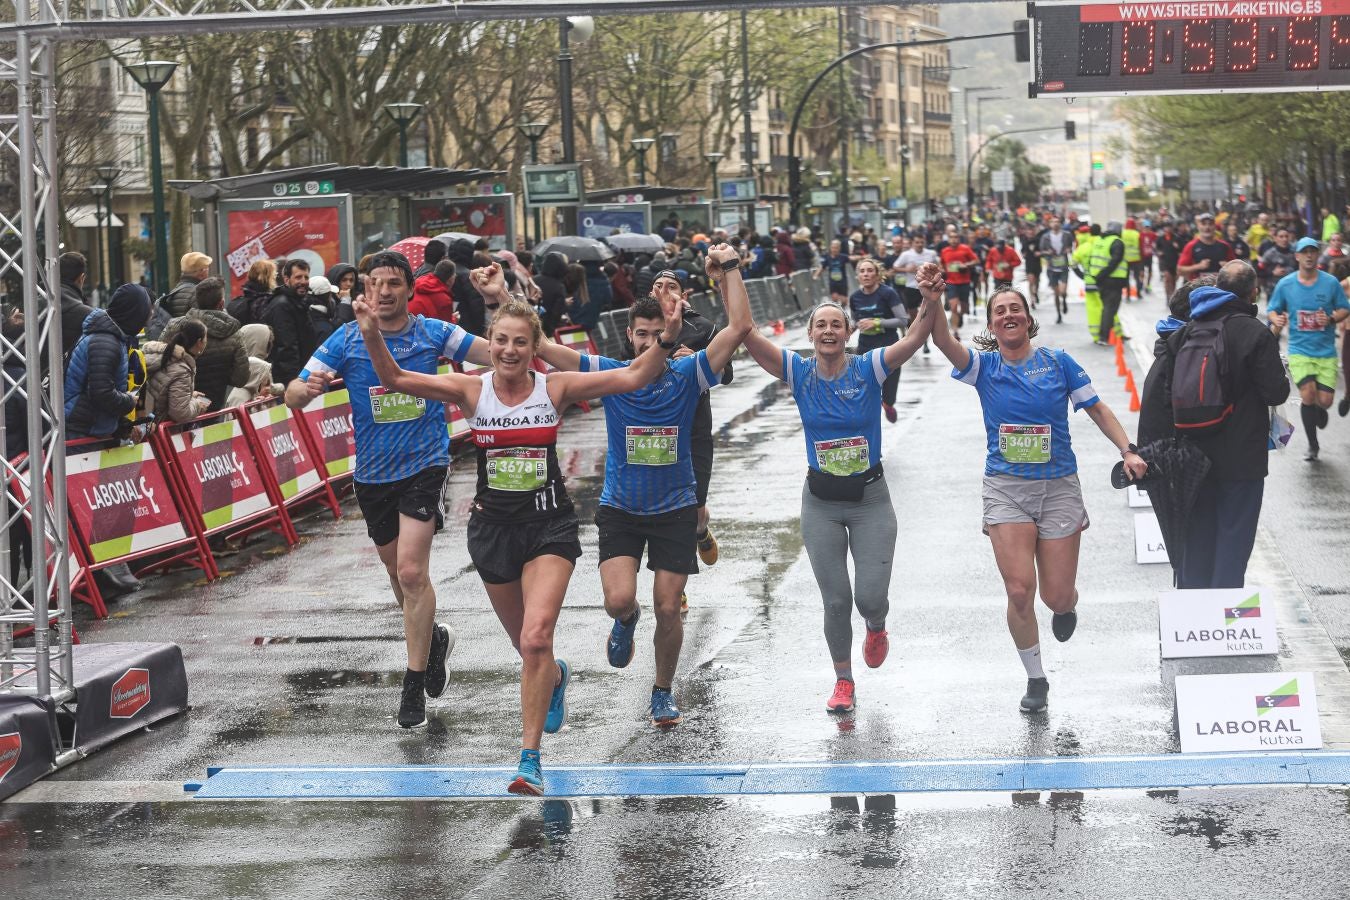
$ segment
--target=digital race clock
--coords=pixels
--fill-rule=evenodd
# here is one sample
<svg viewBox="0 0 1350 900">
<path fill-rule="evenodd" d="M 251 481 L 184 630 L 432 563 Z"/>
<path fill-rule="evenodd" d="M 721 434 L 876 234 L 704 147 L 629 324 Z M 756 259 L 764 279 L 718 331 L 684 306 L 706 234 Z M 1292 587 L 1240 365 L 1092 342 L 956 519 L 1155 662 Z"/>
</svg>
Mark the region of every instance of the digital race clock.
<svg viewBox="0 0 1350 900">
<path fill-rule="evenodd" d="M 1031 96 L 1111 95 L 1296 90 L 1337 90 L 1350 88 L 1350 0 L 1197 0 L 1193 2 L 1057 2 L 1028 4 L 1033 44 Z"/>
</svg>

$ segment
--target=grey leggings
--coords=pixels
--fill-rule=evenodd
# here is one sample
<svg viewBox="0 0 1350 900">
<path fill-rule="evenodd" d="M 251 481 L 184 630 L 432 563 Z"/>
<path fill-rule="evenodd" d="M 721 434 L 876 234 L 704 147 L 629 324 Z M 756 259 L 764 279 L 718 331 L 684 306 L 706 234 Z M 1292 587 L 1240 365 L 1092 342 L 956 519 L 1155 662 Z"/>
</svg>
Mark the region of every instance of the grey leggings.
<svg viewBox="0 0 1350 900">
<path fill-rule="evenodd" d="M 825 634 L 832 660 L 841 663 L 850 659 L 852 638 L 851 615 L 854 604 L 865 621 L 876 626 L 884 623 L 889 607 L 888 592 L 898 528 L 885 477 L 865 486 L 863 499 L 857 502 L 820 500 L 803 487 L 801 521 L 801 535 L 823 600 Z M 847 554 L 851 551 L 854 560 L 856 595 L 849 581 Z"/>
</svg>

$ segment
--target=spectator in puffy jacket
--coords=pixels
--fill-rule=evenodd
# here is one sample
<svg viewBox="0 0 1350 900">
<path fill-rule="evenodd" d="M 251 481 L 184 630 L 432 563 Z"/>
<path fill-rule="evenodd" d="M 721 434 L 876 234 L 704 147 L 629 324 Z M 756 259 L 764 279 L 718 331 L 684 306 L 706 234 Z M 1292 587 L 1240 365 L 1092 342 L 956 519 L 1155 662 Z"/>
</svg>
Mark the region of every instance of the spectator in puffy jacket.
<svg viewBox="0 0 1350 900">
<path fill-rule="evenodd" d="M 248 355 L 239 336 L 240 324 L 223 309 L 224 285 L 221 279 L 212 277 L 198 284 L 195 294 L 195 307 L 184 317 L 171 321 L 161 336 L 161 342 L 171 345 L 185 323 L 195 321 L 203 325 L 209 340 L 206 349 L 195 360 L 195 388 L 209 400 L 209 409 L 216 410 L 223 408 L 228 389 L 246 384 L 249 376 Z"/>
<path fill-rule="evenodd" d="M 283 282 L 275 291 L 262 317 L 262 324 L 268 325 L 273 330 L 274 344 L 272 360 L 275 379 L 285 384 L 296 378 L 319 344 L 309 316 L 308 305 L 309 266 L 302 259 L 291 259 L 284 264 Z"/>
<path fill-rule="evenodd" d="M 240 295 L 230 300 L 227 309 L 230 315 L 242 325 L 259 323 L 276 287 L 276 264 L 268 259 L 254 261 L 250 267 Z"/>
<path fill-rule="evenodd" d="M 540 273 L 536 280 L 540 293 L 538 308 L 544 333 L 550 335 L 563 324 L 563 319 L 567 314 L 568 298 L 569 294 L 565 282 L 568 266 L 566 256 L 557 252 L 549 252 L 543 258 L 540 264 Z"/>
<path fill-rule="evenodd" d="M 84 256 L 76 252 L 65 252 L 58 259 L 58 265 L 60 281 L 62 344 L 63 342 L 63 357 L 67 358 L 82 335 L 82 325 L 85 319 L 94 309 L 85 302 L 83 290 L 87 275 L 87 262 Z"/>
<path fill-rule="evenodd" d="M 450 291 L 450 285 L 456 275 L 456 267 L 454 261 L 443 259 L 436 263 L 435 270 L 415 279 L 413 294 L 408 305 L 408 313 L 451 322 L 455 321 L 453 300 Z"/>
<path fill-rule="evenodd" d="M 812 243 L 810 229 L 804 226 L 797 229 L 792 238 L 793 260 L 794 271 L 812 270 L 816 264 L 816 254 Z"/>
<path fill-rule="evenodd" d="M 143 393 L 144 409 L 156 416 L 157 421 L 181 423 L 192 421 L 207 411 L 212 401 L 194 388 L 197 375 L 197 360 L 208 347 L 207 327 L 200 321 L 183 317 L 170 342 L 148 341 L 143 347 L 148 377 Z"/>
<path fill-rule="evenodd" d="M 795 255 L 792 239 L 787 230 L 780 230 L 777 235 L 775 246 L 776 261 L 775 266 L 775 274 L 785 276 L 789 275 L 796 270 Z"/>
<path fill-rule="evenodd" d="M 311 278 L 307 294 L 309 306 L 308 311 L 317 344 L 321 345 L 332 333 L 337 325 L 338 300 L 333 286 L 324 275 L 316 275 Z"/>
<path fill-rule="evenodd" d="M 483 298 L 473 286 L 468 273 L 474 264 L 475 244 L 466 240 L 456 240 L 450 246 L 446 255 L 455 264 L 455 277 L 450 283 L 450 291 L 459 325 L 472 334 L 481 337 L 486 335 L 486 316 Z"/>
<path fill-rule="evenodd" d="M 330 268 L 326 274 L 327 279 L 336 291 L 337 309 L 335 319 L 337 327 L 355 319 L 352 309 L 352 300 L 361 293 L 360 277 L 355 266 L 347 263 L 338 263 Z"/>
<path fill-rule="evenodd" d="M 150 317 L 152 304 L 148 292 L 140 285 L 125 283 L 114 292 L 106 310 L 95 310 L 84 320 L 81 338 L 72 351 L 64 382 L 67 438 L 114 436 L 125 416 L 136 407 L 136 396 L 128 390 L 128 353 L 138 333 L 144 328 Z"/>
</svg>

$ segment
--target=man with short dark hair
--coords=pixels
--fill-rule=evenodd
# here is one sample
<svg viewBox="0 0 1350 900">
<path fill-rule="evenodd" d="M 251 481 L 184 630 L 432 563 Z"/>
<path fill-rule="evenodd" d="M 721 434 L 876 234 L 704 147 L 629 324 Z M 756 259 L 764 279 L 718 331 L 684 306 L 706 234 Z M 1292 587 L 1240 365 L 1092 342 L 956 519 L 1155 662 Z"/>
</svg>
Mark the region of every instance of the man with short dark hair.
<svg viewBox="0 0 1350 900">
<path fill-rule="evenodd" d="M 184 322 L 189 319 L 200 321 L 206 328 L 208 337 L 206 349 L 197 357 L 194 388 L 208 398 L 212 412 L 221 409 L 230 387 L 242 387 L 247 386 L 250 372 L 248 354 L 239 335 L 240 323 L 224 310 L 224 283 L 220 278 L 210 277 L 198 283 L 194 291 L 194 306 L 185 316 L 172 320 L 161 335 L 161 341 L 170 345 Z"/>
<path fill-rule="evenodd" d="M 1235 259 L 1235 253 L 1232 247 L 1225 241 L 1218 239 L 1214 215 L 1205 211 L 1196 217 L 1197 236 L 1185 245 L 1178 260 L 1177 271 L 1182 280 L 1186 281 L 1206 272 L 1218 272 L 1224 263 Z"/>
<path fill-rule="evenodd" d="M 434 271 L 438 263 L 446 257 L 447 249 L 445 242 L 435 239 L 430 239 L 424 248 L 423 264 L 413 273 L 414 283 L 419 278 Z"/>
<path fill-rule="evenodd" d="M 443 404 L 385 390 L 381 385 L 356 321 L 339 326 L 288 384 L 285 396 L 288 407 L 301 408 L 325 391 L 329 382 L 340 377 L 350 393 L 356 450 L 355 479 L 357 500 L 403 616 L 407 658 L 397 722 L 403 729 L 426 726 L 425 697 L 440 697 L 447 680 L 446 659 L 455 643 L 454 633 L 446 623 L 435 623 L 436 596 L 428 574 L 432 538 L 445 522 L 443 495 L 449 464 L 449 442 Z M 386 344 L 401 369 L 435 375 L 441 357 L 489 366 L 488 344 L 441 320 L 409 316 L 408 304 L 413 288 L 412 270 L 403 254 L 384 250 L 369 258 L 365 300 L 373 309 Z"/>
<path fill-rule="evenodd" d="M 309 265 L 303 259 L 289 259 L 283 266 L 281 283 L 275 290 L 262 315 L 262 322 L 272 328 L 274 339 L 271 361 L 275 380 L 286 385 L 298 376 L 304 363 L 314 352 L 319 345 L 309 314 L 308 305 Z"/>
<path fill-rule="evenodd" d="M 1276 284 L 1288 275 L 1298 270 L 1298 260 L 1291 244 L 1291 234 L 1287 228 L 1281 227 L 1276 229 L 1273 238 L 1273 244 L 1260 255 L 1260 264 L 1263 282 L 1267 299 L 1271 296 Z"/>
<path fill-rule="evenodd" d="M 58 259 L 60 286 L 63 357 L 68 358 L 72 350 L 82 337 L 82 326 L 85 319 L 94 309 L 84 301 L 83 289 L 87 276 L 87 262 L 84 256 L 77 252 L 65 252 Z"/>
</svg>

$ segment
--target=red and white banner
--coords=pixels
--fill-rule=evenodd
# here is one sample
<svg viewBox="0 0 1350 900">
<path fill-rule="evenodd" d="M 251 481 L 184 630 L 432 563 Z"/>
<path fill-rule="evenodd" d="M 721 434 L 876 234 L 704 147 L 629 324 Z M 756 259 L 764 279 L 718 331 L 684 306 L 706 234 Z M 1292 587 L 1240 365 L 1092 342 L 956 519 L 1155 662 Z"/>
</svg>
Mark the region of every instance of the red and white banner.
<svg viewBox="0 0 1350 900">
<path fill-rule="evenodd" d="M 309 453 L 307 446 L 298 430 L 299 424 L 285 404 L 279 404 L 251 412 L 249 419 L 257 435 L 263 461 L 274 474 L 283 499 L 287 501 L 323 484 L 315 461 Z"/>
<path fill-rule="evenodd" d="M 303 410 L 305 423 L 310 432 L 314 445 L 320 449 L 324 464 L 330 479 L 353 473 L 355 461 L 355 440 L 349 391 L 344 388 L 325 393 L 313 399 Z"/>
<path fill-rule="evenodd" d="M 201 513 L 204 531 L 211 532 L 266 511 L 273 506 L 255 458 L 238 419 L 232 415 L 225 421 L 198 429 L 185 430 L 170 436 L 171 443 L 184 477 L 183 481 Z"/>
<path fill-rule="evenodd" d="M 67 458 L 67 493 L 73 524 L 86 541 L 93 564 L 164 547 L 190 539 L 170 488 L 168 479 L 149 442 L 71 455 Z"/>
</svg>

